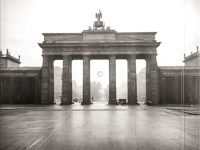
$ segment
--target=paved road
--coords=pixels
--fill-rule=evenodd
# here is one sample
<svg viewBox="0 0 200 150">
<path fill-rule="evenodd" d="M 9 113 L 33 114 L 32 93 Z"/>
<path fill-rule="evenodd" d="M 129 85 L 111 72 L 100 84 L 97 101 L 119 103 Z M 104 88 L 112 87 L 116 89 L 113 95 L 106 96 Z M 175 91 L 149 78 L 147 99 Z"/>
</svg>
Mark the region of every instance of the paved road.
<svg viewBox="0 0 200 150">
<path fill-rule="evenodd" d="M 180 108 L 144 106 L 108 106 L 98 104 L 100 105 L 82 106 L 60 106 L 56 105 L 52 106 L 26 106 L 4 105 L 0 107 L 0 149 L 12 150 L 19 149 L 35 149 L 58 150 L 200 150 L 200 115 L 193 115 L 186 113 Z M 200 107 L 196 107 L 192 108 L 188 108 L 187 111 L 191 109 L 198 111 Z"/>
</svg>

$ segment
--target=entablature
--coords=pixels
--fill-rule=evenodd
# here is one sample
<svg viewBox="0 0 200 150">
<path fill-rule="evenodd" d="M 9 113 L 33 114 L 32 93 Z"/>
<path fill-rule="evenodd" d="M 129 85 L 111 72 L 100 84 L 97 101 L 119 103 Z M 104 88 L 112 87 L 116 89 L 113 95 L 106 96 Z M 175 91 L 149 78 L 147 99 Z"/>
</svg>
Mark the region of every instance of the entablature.
<svg viewBox="0 0 200 150">
<path fill-rule="evenodd" d="M 96 42 L 121 42 L 119 41 L 124 42 L 128 41 L 131 42 L 156 42 L 155 38 L 156 32 L 119 32 L 119 33 L 114 30 L 85 30 L 81 33 L 43 33 L 44 39 L 43 43 L 60 43 L 79 42 L 87 43 Z"/>
</svg>

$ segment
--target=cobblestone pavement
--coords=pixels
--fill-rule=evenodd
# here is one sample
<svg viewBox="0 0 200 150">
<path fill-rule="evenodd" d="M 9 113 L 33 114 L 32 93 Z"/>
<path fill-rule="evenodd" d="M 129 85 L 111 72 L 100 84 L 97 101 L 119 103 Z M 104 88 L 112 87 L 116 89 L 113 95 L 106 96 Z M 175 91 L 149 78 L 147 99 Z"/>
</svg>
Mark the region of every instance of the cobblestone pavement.
<svg viewBox="0 0 200 150">
<path fill-rule="evenodd" d="M 195 106 L 191 107 L 151 106 L 140 105 L 142 106 L 110 106 L 103 104 L 94 104 L 89 106 L 82 106 L 78 105 L 66 106 L 53 105 L 49 106 L 23 105 L 1 105 L 0 110 L 0 149 L 12 150 L 19 149 L 24 149 L 69 150 L 200 150 L 200 115 L 193 114 L 188 112 L 199 112 L 199 107 Z"/>
</svg>

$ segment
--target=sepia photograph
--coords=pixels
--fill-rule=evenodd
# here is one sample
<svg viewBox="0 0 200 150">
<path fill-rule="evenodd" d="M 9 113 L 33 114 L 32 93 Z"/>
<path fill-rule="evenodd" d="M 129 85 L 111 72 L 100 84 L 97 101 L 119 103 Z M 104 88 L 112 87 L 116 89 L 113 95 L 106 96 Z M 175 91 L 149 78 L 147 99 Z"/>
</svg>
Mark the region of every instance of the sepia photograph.
<svg viewBox="0 0 200 150">
<path fill-rule="evenodd" d="M 200 0 L 0 0 L 0 150 L 200 150 L 200 13 Z"/>
</svg>

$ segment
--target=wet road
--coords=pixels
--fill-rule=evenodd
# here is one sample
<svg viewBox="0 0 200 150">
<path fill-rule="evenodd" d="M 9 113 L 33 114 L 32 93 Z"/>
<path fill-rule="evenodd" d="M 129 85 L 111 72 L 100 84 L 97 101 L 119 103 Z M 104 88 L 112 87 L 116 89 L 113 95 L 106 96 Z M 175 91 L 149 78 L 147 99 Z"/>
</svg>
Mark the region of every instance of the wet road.
<svg viewBox="0 0 200 150">
<path fill-rule="evenodd" d="M 193 115 L 186 113 L 184 113 L 182 109 L 173 109 L 164 107 L 140 106 L 107 106 L 103 104 L 84 106 L 60 106 L 56 105 L 52 106 L 19 106 L 9 105 L 0 107 L 0 149 L 12 150 L 17 149 L 31 149 L 64 150 L 200 150 L 200 115 Z M 200 109 L 196 107 L 193 109 Z"/>
</svg>

